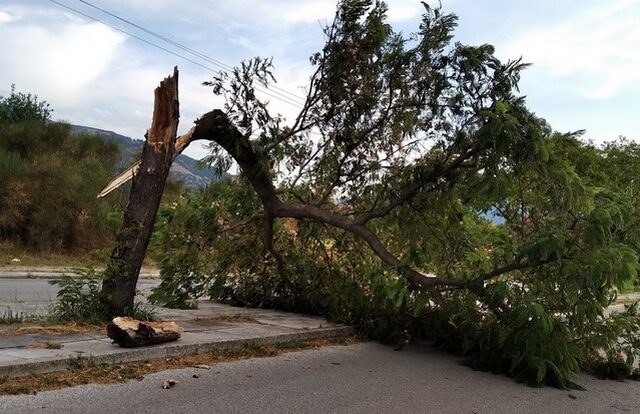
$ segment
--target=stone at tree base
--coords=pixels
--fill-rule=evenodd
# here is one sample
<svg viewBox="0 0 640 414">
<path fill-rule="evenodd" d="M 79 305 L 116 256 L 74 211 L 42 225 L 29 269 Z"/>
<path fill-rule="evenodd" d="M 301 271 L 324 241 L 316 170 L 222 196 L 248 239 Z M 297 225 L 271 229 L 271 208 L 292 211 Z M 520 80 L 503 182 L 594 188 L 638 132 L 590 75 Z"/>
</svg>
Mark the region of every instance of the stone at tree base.
<svg viewBox="0 0 640 414">
<path fill-rule="evenodd" d="M 107 326 L 107 334 L 113 341 L 122 347 L 135 347 L 155 344 L 179 339 L 184 330 L 174 322 L 147 322 L 141 321 L 128 317 L 115 317 Z"/>
</svg>

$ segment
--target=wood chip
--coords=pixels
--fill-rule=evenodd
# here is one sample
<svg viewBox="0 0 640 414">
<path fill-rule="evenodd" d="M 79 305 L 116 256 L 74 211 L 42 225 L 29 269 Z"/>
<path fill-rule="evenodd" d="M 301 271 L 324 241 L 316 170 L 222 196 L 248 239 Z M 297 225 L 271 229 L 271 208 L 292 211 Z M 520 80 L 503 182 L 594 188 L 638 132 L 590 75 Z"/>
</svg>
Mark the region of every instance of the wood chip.
<svg viewBox="0 0 640 414">
<path fill-rule="evenodd" d="M 173 379 L 167 379 L 162 383 L 162 387 L 163 389 L 167 389 L 171 388 L 177 384 L 177 381 Z"/>
<path fill-rule="evenodd" d="M 210 369 L 210 366 L 206 364 L 197 364 L 199 365 L 195 365 L 194 368 L 203 369 Z"/>
</svg>

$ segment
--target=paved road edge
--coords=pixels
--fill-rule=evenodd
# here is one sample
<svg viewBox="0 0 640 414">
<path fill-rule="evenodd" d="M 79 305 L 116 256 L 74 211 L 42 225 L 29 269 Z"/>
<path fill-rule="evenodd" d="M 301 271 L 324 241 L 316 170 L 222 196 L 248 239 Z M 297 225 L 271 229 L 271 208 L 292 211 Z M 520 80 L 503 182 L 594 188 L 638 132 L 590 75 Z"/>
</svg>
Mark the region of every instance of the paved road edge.
<svg viewBox="0 0 640 414">
<path fill-rule="evenodd" d="M 182 344 L 178 341 L 174 343 L 129 349 L 125 352 L 111 354 L 91 355 L 80 354 L 76 357 L 49 358 L 12 365 L 0 366 L 0 377 L 16 377 L 48 373 L 85 365 L 115 364 L 131 362 L 140 362 L 157 359 L 183 356 L 220 350 L 236 349 L 249 346 L 260 346 L 299 341 L 347 336 L 354 334 L 352 328 L 347 326 L 340 326 L 328 328 L 310 329 L 304 331 L 250 338 L 204 342 L 193 344 Z"/>
</svg>

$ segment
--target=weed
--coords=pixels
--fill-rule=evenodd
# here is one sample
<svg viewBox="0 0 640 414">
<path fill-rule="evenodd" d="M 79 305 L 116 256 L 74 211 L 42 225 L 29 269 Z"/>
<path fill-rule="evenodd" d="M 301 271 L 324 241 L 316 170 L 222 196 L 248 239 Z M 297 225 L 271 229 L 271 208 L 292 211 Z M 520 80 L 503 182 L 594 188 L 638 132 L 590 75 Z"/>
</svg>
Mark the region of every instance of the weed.
<svg viewBox="0 0 640 414">
<path fill-rule="evenodd" d="M 24 312 L 15 312 L 11 309 L 6 309 L 4 313 L 0 315 L 0 324 L 18 324 L 23 322 L 25 317 Z"/>
<path fill-rule="evenodd" d="M 86 357 L 80 354 L 79 354 L 74 358 L 69 358 L 69 365 L 71 369 L 79 370 L 87 368 L 95 368 L 96 365 L 92 357 Z"/>
<path fill-rule="evenodd" d="M 238 349 L 216 351 L 175 358 L 165 358 L 137 363 L 130 363 L 113 366 L 106 364 L 96 364 L 93 359 L 78 355 L 70 364 L 72 369 L 68 370 L 26 377 L 12 378 L 0 378 L 0 395 L 11 394 L 27 394 L 47 390 L 57 389 L 80 384 L 95 383 L 105 384 L 112 383 L 119 383 L 135 379 L 142 379 L 144 375 L 169 369 L 187 368 L 202 364 L 211 365 L 218 363 L 250 358 L 275 356 L 288 352 L 315 349 L 323 346 L 352 344 L 359 341 L 354 336 L 344 338 L 330 338 L 261 346 L 250 346 Z"/>
<path fill-rule="evenodd" d="M 8 382 L 9 383 L 4 384 L 1 391 L 5 394 L 14 395 L 31 393 L 31 389 L 28 384 L 24 384 Z"/>
<path fill-rule="evenodd" d="M 51 341 L 49 341 L 45 343 L 45 348 L 55 350 L 60 349 L 64 346 L 63 345 L 57 342 Z"/>
<path fill-rule="evenodd" d="M 131 312 L 124 312 L 133 318 L 138 320 L 145 321 L 153 321 L 156 319 L 157 315 L 156 309 L 152 306 L 148 304 L 140 302 L 135 302 L 133 308 Z"/>
<path fill-rule="evenodd" d="M 101 294 L 102 275 L 91 268 L 74 270 L 77 276 L 72 277 L 65 275 L 60 279 L 49 282 L 58 286 L 57 301 L 49 310 L 50 319 L 54 321 L 67 322 L 71 321 L 92 324 L 98 324 L 110 318 L 108 307 L 102 299 Z M 147 321 L 155 319 L 155 310 L 151 306 L 136 302 L 133 308 L 125 313 L 136 319 Z"/>
</svg>

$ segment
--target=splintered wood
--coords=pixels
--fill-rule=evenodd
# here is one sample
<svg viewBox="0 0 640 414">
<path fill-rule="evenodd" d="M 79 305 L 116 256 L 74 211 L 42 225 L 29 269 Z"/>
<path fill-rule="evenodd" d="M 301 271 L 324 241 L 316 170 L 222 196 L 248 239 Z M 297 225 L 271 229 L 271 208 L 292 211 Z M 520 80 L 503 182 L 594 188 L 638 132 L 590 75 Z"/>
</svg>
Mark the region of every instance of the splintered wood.
<svg viewBox="0 0 640 414">
<path fill-rule="evenodd" d="M 116 343 L 122 347 L 135 347 L 154 344 L 171 341 L 179 339 L 184 330 L 174 322 L 144 322 L 128 317 L 115 317 L 107 326 L 107 335 Z"/>
</svg>

